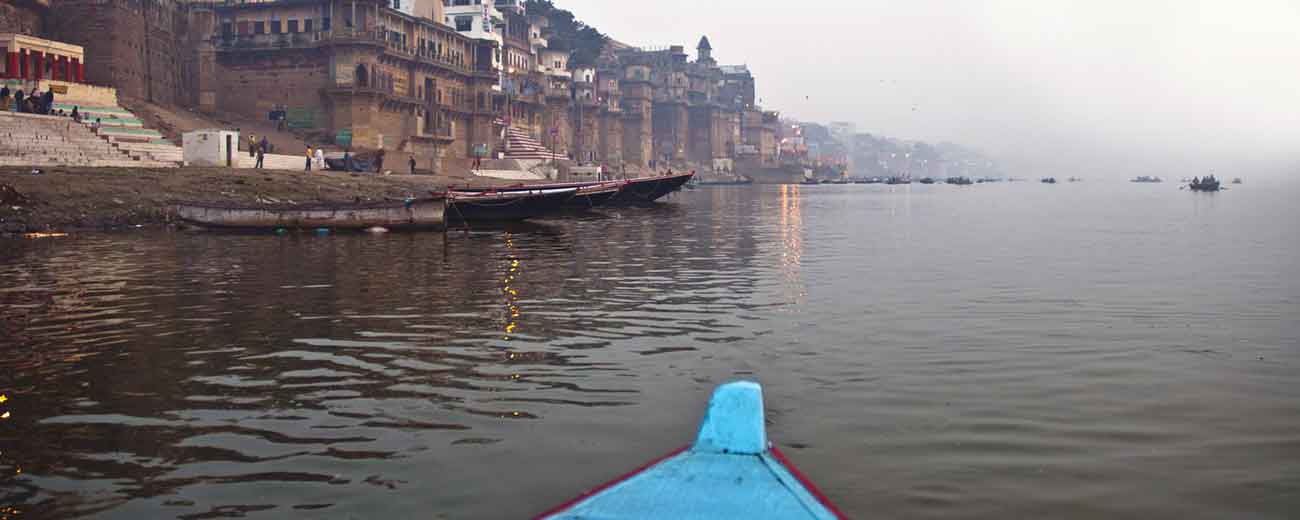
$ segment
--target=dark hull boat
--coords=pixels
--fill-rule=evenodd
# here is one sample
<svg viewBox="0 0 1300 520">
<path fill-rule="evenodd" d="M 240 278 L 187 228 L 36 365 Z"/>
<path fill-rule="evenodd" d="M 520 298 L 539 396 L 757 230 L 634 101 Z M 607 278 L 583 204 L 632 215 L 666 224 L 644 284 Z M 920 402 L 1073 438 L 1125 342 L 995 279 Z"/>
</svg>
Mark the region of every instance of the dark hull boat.
<svg viewBox="0 0 1300 520">
<path fill-rule="evenodd" d="M 453 191 L 448 198 L 446 212 L 447 220 L 451 222 L 494 222 L 522 220 L 557 212 L 579 191 L 575 188 L 559 189 L 472 193 Z"/>
<path fill-rule="evenodd" d="M 439 230 L 445 227 L 446 198 L 437 198 L 366 204 L 310 205 L 298 206 L 230 207 L 196 204 L 179 204 L 176 209 L 178 217 L 185 222 L 205 227 L 237 229 L 313 229 L 320 228 L 361 230 L 378 227 L 394 230 Z"/>
<path fill-rule="evenodd" d="M 720 385 L 713 394 L 693 445 L 683 448 L 536 517 L 547 520 L 572 519 L 744 519 L 841 519 L 845 516 L 766 438 L 761 387 L 755 382 L 741 381 Z"/>
<path fill-rule="evenodd" d="M 624 183 L 619 181 L 616 182 L 607 182 L 578 188 L 574 195 L 564 203 L 563 207 L 569 209 L 593 209 L 603 206 L 616 196 L 623 187 Z"/>
<path fill-rule="evenodd" d="M 680 190 L 695 174 L 691 172 L 689 173 L 651 177 L 626 180 L 617 194 L 606 202 L 606 206 L 629 206 L 648 205 L 673 192 Z"/>
</svg>

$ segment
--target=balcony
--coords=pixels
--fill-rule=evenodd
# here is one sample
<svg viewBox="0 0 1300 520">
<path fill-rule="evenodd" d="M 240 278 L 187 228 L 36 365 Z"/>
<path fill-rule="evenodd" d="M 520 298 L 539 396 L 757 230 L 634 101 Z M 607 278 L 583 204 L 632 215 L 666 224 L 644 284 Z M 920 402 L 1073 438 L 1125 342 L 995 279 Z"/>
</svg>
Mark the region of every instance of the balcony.
<svg viewBox="0 0 1300 520">
<path fill-rule="evenodd" d="M 278 49 L 312 48 L 317 46 L 327 39 L 328 33 L 313 32 L 307 33 L 255 34 L 215 36 L 211 39 L 211 43 L 220 51 L 232 51 Z"/>
</svg>

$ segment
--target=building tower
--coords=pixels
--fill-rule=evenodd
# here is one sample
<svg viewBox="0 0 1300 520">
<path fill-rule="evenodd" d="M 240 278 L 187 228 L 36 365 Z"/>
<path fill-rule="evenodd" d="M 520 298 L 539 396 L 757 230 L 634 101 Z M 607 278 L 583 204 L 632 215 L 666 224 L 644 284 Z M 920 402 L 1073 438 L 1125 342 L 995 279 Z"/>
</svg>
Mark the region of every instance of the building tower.
<svg viewBox="0 0 1300 520">
<path fill-rule="evenodd" d="M 697 61 L 702 64 L 709 65 L 716 65 L 711 55 L 712 48 L 707 36 L 702 36 L 697 46 Z"/>
</svg>

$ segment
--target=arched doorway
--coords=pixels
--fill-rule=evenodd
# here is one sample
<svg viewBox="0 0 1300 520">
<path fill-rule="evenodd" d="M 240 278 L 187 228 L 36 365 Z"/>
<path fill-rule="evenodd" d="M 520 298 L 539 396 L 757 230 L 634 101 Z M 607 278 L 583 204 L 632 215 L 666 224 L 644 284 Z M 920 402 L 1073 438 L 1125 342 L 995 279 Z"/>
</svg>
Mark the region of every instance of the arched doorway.
<svg viewBox="0 0 1300 520">
<path fill-rule="evenodd" d="M 355 70 L 354 81 L 355 85 L 363 87 L 369 87 L 369 80 L 367 70 L 364 64 L 358 64 Z"/>
</svg>

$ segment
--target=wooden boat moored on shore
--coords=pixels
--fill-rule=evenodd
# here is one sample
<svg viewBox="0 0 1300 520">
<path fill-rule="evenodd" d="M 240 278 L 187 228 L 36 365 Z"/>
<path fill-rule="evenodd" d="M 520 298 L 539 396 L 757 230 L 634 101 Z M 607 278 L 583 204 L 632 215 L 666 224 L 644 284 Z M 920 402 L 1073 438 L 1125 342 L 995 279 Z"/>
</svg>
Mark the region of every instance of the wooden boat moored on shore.
<svg viewBox="0 0 1300 520">
<path fill-rule="evenodd" d="M 627 180 L 618 193 L 606 202 L 606 206 L 627 206 L 648 205 L 669 194 L 679 190 L 695 176 L 694 171 L 680 174 L 673 174 Z"/>
<path fill-rule="evenodd" d="M 448 221 L 457 222 L 496 222 L 522 220 L 557 212 L 579 191 L 576 187 L 561 189 L 538 189 L 523 191 L 489 192 L 468 192 L 452 191 L 448 196 L 446 213 Z"/>
<path fill-rule="evenodd" d="M 761 387 L 755 382 L 740 381 L 720 385 L 713 394 L 693 445 L 680 449 L 536 517 L 544 520 L 611 519 L 675 519 L 682 520 L 732 518 L 755 519 L 841 519 L 845 517 L 778 449 L 767 442 Z"/>
<path fill-rule="evenodd" d="M 565 209 L 592 209 L 601 207 L 618 194 L 625 184 L 623 181 L 612 181 L 577 188 L 576 193 L 562 205 Z"/>
<path fill-rule="evenodd" d="M 445 228 L 446 199 L 441 197 L 390 202 L 333 205 L 327 204 L 293 206 L 271 205 L 263 207 L 231 207 L 201 204 L 179 204 L 176 208 L 177 216 L 185 222 L 209 228 L 252 229 L 310 229 L 321 228 L 363 230 L 378 227 L 394 230 L 439 230 Z"/>
</svg>

